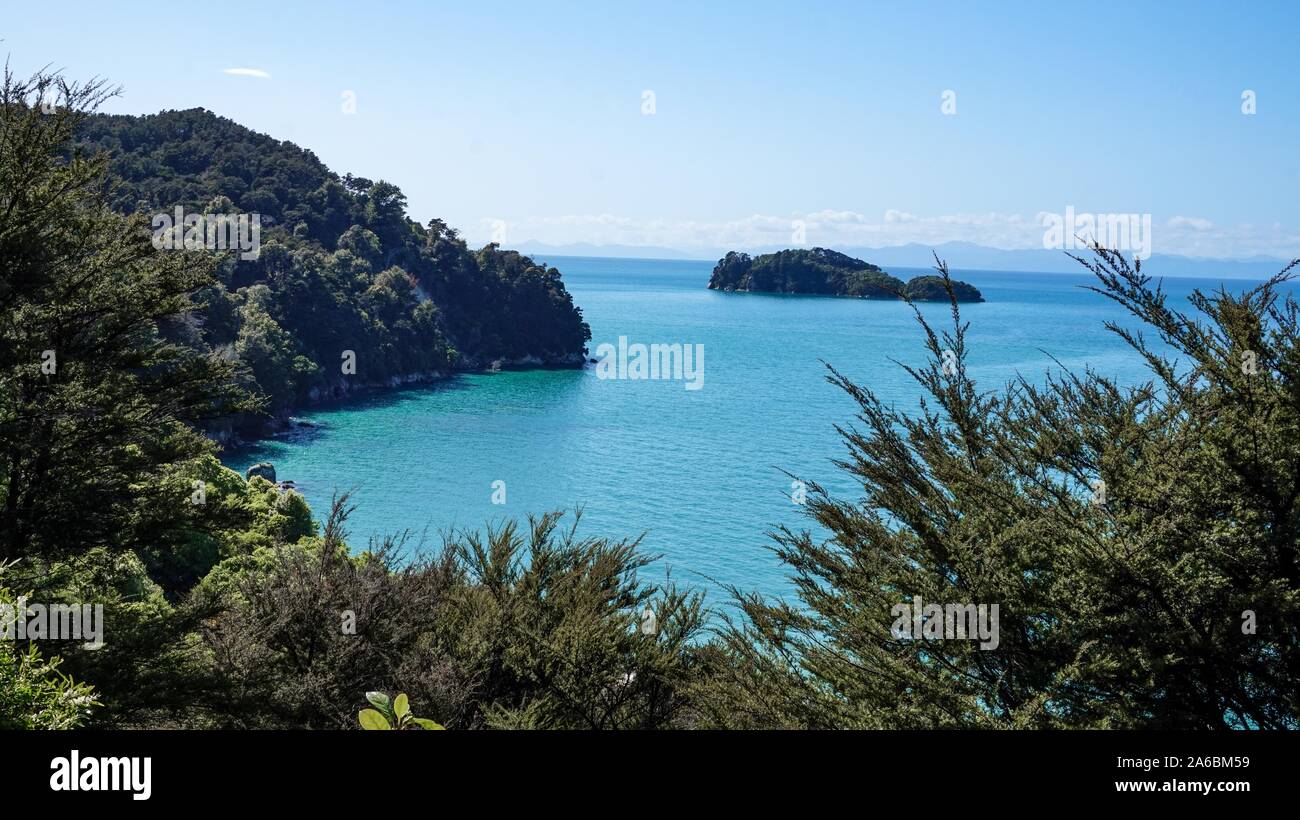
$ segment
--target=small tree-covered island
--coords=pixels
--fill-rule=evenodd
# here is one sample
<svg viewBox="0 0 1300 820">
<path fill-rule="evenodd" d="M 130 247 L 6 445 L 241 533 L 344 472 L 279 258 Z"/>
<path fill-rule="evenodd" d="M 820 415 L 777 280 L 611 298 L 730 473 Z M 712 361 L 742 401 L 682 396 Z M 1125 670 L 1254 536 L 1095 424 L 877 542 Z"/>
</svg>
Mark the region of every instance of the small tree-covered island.
<svg viewBox="0 0 1300 820">
<path fill-rule="evenodd" d="M 730 251 L 715 267 L 708 285 L 709 289 L 731 292 L 758 292 L 844 296 L 871 299 L 909 299 L 913 301 L 949 301 L 950 297 L 941 277 L 930 275 L 916 277 L 905 283 L 875 265 L 833 250 L 818 247 L 809 249 L 790 249 L 754 257 L 742 252 Z M 977 288 L 967 283 L 951 280 L 954 299 L 964 303 L 985 301 Z"/>
</svg>

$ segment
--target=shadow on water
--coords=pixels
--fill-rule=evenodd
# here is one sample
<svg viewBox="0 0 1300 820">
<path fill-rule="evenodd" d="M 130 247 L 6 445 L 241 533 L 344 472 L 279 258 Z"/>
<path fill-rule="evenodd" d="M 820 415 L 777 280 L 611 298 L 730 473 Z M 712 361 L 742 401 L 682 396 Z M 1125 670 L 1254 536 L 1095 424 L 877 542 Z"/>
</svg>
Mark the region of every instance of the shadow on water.
<svg viewBox="0 0 1300 820">
<path fill-rule="evenodd" d="M 462 373 L 456 375 L 430 383 L 370 389 L 357 395 L 324 401 L 301 410 L 299 414 L 291 416 L 292 426 L 268 437 L 251 441 L 223 450 L 220 454 L 221 461 L 228 465 L 246 461 L 250 464 L 267 459 L 268 455 L 285 451 L 285 445 L 302 445 L 316 443 L 327 437 L 331 427 L 328 418 L 336 413 L 397 407 L 437 392 L 469 390 L 474 388 Z"/>
<path fill-rule="evenodd" d="M 309 418 L 319 414 L 347 410 L 366 410 L 397 406 L 418 399 L 431 393 L 473 389 L 465 374 L 455 374 L 447 378 L 428 383 L 374 388 L 360 394 L 327 401 L 312 406 L 302 417 Z"/>
<path fill-rule="evenodd" d="M 372 389 L 360 394 L 321 402 L 292 415 L 293 426 L 265 438 L 250 441 L 221 451 L 220 460 L 226 465 L 241 471 L 260 461 L 271 461 L 293 449 L 305 445 L 326 446 L 334 426 L 331 419 L 340 414 L 391 409 L 428 400 L 433 394 L 478 391 L 485 389 L 484 380 L 499 378 L 548 378 L 550 390 L 545 395 L 546 404 L 562 404 L 571 400 L 587 368 L 538 368 L 507 369 L 499 372 L 476 372 L 458 373 L 435 382 Z M 482 407 L 484 413 L 492 413 L 492 405 Z"/>
</svg>

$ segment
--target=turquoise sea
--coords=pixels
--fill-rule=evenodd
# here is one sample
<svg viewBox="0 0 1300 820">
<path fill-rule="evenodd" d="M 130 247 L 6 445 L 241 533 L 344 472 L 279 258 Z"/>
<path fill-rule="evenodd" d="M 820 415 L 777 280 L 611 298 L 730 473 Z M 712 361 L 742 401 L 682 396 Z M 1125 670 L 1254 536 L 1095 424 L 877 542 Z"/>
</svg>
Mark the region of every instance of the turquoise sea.
<svg viewBox="0 0 1300 820">
<path fill-rule="evenodd" d="M 663 556 L 651 575 L 710 590 L 710 602 L 719 604 L 721 583 L 782 595 L 791 589 L 764 533 L 777 524 L 801 525 L 800 508 L 790 501 L 791 480 L 781 470 L 811 478 L 851 498 L 855 489 L 831 463 L 845 452 L 833 425 L 853 423 L 854 403 L 824 380 L 823 360 L 903 407 L 914 407 L 920 391 L 898 364 L 923 362 L 922 334 L 906 304 L 836 298 L 717 293 L 706 289 L 712 262 L 552 258 L 592 328 L 591 352 L 603 342 L 703 344 L 705 352 L 702 389 L 687 390 L 684 382 L 598 379 L 594 368 L 463 375 L 437 385 L 376 394 L 346 405 L 316 409 L 301 416 L 319 425 L 225 455 L 226 464 L 241 471 L 258 460 L 273 461 L 280 479 L 293 480 L 322 518 L 334 492 L 352 488 L 358 507 L 350 523 L 354 548 L 372 536 L 404 530 L 427 534 L 430 549 L 440 544 L 439 532 L 543 511 L 584 509 L 582 532 L 615 537 L 644 536 L 643 549 Z M 1131 324 L 1118 304 L 1082 288 L 1093 281 L 1088 275 L 961 271 L 954 275 L 979 287 L 988 301 L 962 307 L 970 326 L 970 370 L 982 389 L 994 389 L 1018 373 L 1039 379 L 1052 365 L 1049 355 L 1071 369 L 1091 368 L 1130 383 L 1145 378 L 1137 356 L 1102 325 L 1108 320 Z M 1193 288 L 1214 289 L 1215 280 L 1165 278 L 1165 289 L 1180 306 Z M 946 304 L 922 308 L 933 324 L 947 321 Z M 493 504 L 494 482 L 504 482 L 506 504 Z M 893 269 L 904 280 L 924 271 Z"/>
</svg>

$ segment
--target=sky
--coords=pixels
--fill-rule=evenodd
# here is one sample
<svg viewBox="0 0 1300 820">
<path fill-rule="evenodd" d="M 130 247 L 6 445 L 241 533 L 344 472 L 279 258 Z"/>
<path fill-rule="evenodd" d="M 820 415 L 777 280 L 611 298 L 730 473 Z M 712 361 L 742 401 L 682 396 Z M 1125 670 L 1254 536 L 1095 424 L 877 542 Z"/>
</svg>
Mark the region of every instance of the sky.
<svg viewBox="0 0 1300 820">
<path fill-rule="evenodd" d="M 0 0 L 0 50 L 19 74 L 49 65 L 76 80 L 100 76 L 123 89 L 103 110 L 136 114 L 200 107 L 310 149 L 335 171 L 394 182 L 404 190 L 414 219 L 442 218 L 476 241 L 652 245 L 682 249 L 779 245 L 873 246 L 968 241 L 999 248 L 1042 248 L 1047 214 L 1150 214 L 1154 252 L 1225 258 L 1300 256 L 1300 51 L 1300 3 L 1016 3 L 514 2 L 220 3 L 158 5 L 67 2 L 56 6 Z"/>
</svg>

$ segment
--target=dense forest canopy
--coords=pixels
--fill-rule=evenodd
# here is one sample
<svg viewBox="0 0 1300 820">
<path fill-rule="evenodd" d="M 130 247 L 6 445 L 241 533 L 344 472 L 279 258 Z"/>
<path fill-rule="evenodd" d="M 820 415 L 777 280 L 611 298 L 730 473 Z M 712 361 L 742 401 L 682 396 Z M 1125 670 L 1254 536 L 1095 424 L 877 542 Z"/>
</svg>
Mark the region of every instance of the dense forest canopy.
<svg viewBox="0 0 1300 820">
<path fill-rule="evenodd" d="M 282 414 L 304 401 L 345 392 L 358 385 L 386 384 L 484 366 L 492 362 L 572 366 L 580 364 L 590 333 L 557 270 L 491 244 L 474 252 L 452 228 L 436 218 L 424 226 L 407 217 L 405 195 L 392 183 L 333 173 L 307 149 L 253 131 L 200 108 L 146 116 L 92 115 L 80 123 L 74 150 L 108 155 L 107 202 L 118 213 L 171 214 L 176 207 L 197 214 L 258 214 L 261 223 L 260 250 L 255 259 L 224 253 L 215 283 L 198 294 L 199 308 L 168 331 L 196 349 L 220 351 L 248 367 L 248 387 L 266 396 L 271 414 Z M 342 372 L 343 352 L 354 353 L 355 374 Z"/>
</svg>

